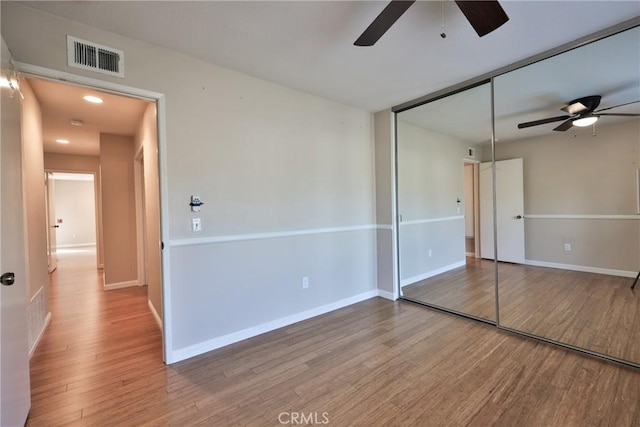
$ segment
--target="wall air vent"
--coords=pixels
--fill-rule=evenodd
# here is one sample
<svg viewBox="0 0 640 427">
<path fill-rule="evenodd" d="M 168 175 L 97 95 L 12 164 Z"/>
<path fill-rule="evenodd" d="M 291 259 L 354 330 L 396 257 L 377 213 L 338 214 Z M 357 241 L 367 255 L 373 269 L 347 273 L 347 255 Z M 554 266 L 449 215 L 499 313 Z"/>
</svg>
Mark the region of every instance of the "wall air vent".
<svg viewBox="0 0 640 427">
<path fill-rule="evenodd" d="M 67 48 L 68 66 L 93 71 L 105 74 L 124 78 L 124 52 L 120 50 L 108 47 L 67 35 Z"/>
</svg>

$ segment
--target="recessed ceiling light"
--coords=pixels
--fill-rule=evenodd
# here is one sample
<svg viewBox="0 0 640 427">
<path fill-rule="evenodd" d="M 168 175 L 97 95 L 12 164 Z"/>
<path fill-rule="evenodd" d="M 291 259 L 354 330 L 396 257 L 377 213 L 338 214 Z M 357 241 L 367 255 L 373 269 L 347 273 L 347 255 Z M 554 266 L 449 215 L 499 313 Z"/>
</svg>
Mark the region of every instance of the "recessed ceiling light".
<svg viewBox="0 0 640 427">
<path fill-rule="evenodd" d="M 71 118 L 70 123 L 72 126 L 76 126 L 80 127 L 84 125 L 83 121 L 78 119 L 72 119 Z"/>
<path fill-rule="evenodd" d="M 97 96 L 87 95 L 83 97 L 83 99 L 89 102 L 99 104 L 103 103 L 103 100 Z"/>
<path fill-rule="evenodd" d="M 57 139 L 56 142 L 62 144 L 69 144 L 70 142 L 69 140 L 65 139 Z"/>
</svg>

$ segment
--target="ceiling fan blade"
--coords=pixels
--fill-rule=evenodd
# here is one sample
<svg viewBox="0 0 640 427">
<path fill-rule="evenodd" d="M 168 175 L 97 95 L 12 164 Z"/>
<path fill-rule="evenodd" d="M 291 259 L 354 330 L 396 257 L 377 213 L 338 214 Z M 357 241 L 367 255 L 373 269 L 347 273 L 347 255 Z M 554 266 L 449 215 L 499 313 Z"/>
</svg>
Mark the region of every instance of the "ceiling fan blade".
<svg viewBox="0 0 640 427">
<path fill-rule="evenodd" d="M 535 126 L 551 123 L 568 119 L 571 117 L 566 115 L 564 116 L 560 116 L 544 119 L 533 121 L 518 124 L 518 129 L 522 129 Z"/>
<path fill-rule="evenodd" d="M 573 119 L 568 119 L 570 120 L 567 120 L 552 130 L 557 131 L 566 131 L 572 127 L 573 127 Z"/>
<path fill-rule="evenodd" d="M 640 102 L 640 100 L 635 100 L 637 101 L 633 101 L 617 105 L 610 107 L 605 108 L 595 111 L 595 113 L 599 113 L 599 112 L 608 110 L 636 103 Z"/>
<path fill-rule="evenodd" d="M 404 13 L 416 0 L 392 0 L 382 11 L 353 44 L 357 46 L 373 46 L 386 32 Z"/>
<path fill-rule="evenodd" d="M 601 113 L 603 114 L 598 113 L 597 116 L 616 116 L 635 117 L 640 117 L 640 114 L 626 113 Z"/>
<path fill-rule="evenodd" d="M 469 1 L 471 0 L 456 0 L 455 2 L 479 36 L 481 37 L 493 31 L 498 28 L 509 20 L 508 16 L 497 0 Z"/>
</svg>

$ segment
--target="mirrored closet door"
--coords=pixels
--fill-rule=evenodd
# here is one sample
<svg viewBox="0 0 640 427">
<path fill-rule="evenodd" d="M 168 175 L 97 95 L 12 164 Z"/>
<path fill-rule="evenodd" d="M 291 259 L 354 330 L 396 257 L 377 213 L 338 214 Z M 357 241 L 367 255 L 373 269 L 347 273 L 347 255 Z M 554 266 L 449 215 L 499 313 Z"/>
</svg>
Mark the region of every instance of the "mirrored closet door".
<svg viewBox="0 0 640 427">
<path fill-rule="evenodd" d="M 487 190 L 491 185 L 491 85 L 487 82 L 396 114 L 397 146 L 397 190 L 399 265 L 401 294 L 404 298 L 491 322 L 496 322 L 495 262 L 487 258 L 492 258 L 493 239 L 492 200 Z"/>
<path fill-rule="evenodd" d="M 499 317 L 501 326 L 621 360 L 640 363 L 640 288 L 630 289 L 640 267 L 640 124 L 640 105 L 640 93 L 640 29 L 637 27 L 495 77 L 494 81 L 496 138 L 496 184 Z"/>
</svg>

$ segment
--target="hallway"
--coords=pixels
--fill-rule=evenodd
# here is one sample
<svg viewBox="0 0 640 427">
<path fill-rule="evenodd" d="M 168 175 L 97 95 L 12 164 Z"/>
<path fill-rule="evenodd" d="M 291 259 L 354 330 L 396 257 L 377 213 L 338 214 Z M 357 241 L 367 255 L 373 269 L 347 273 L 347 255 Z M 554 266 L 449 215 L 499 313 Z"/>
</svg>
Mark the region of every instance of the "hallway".
<svg viewBox="0 0 640 427">
<path fill-rule="evenodd" d="M 27 425 L 59 425 L 85 417 L 91 414 L 112 409 L 114 395 L 133 397 L 140 384 L 147 386 L 145 372 L 163 370 L 160 330 L 148 307 L 146 287 L 137 287 L 103 292 L 101 272 L 96 267 L 95 248 L 60 250 L 58 268 L 50 277 L 50 296 L 52 320 L 30 362 L 31 374 L 32 405 Z M 163 381 L 157 385 L 163 387 Z"/>
</svg>

